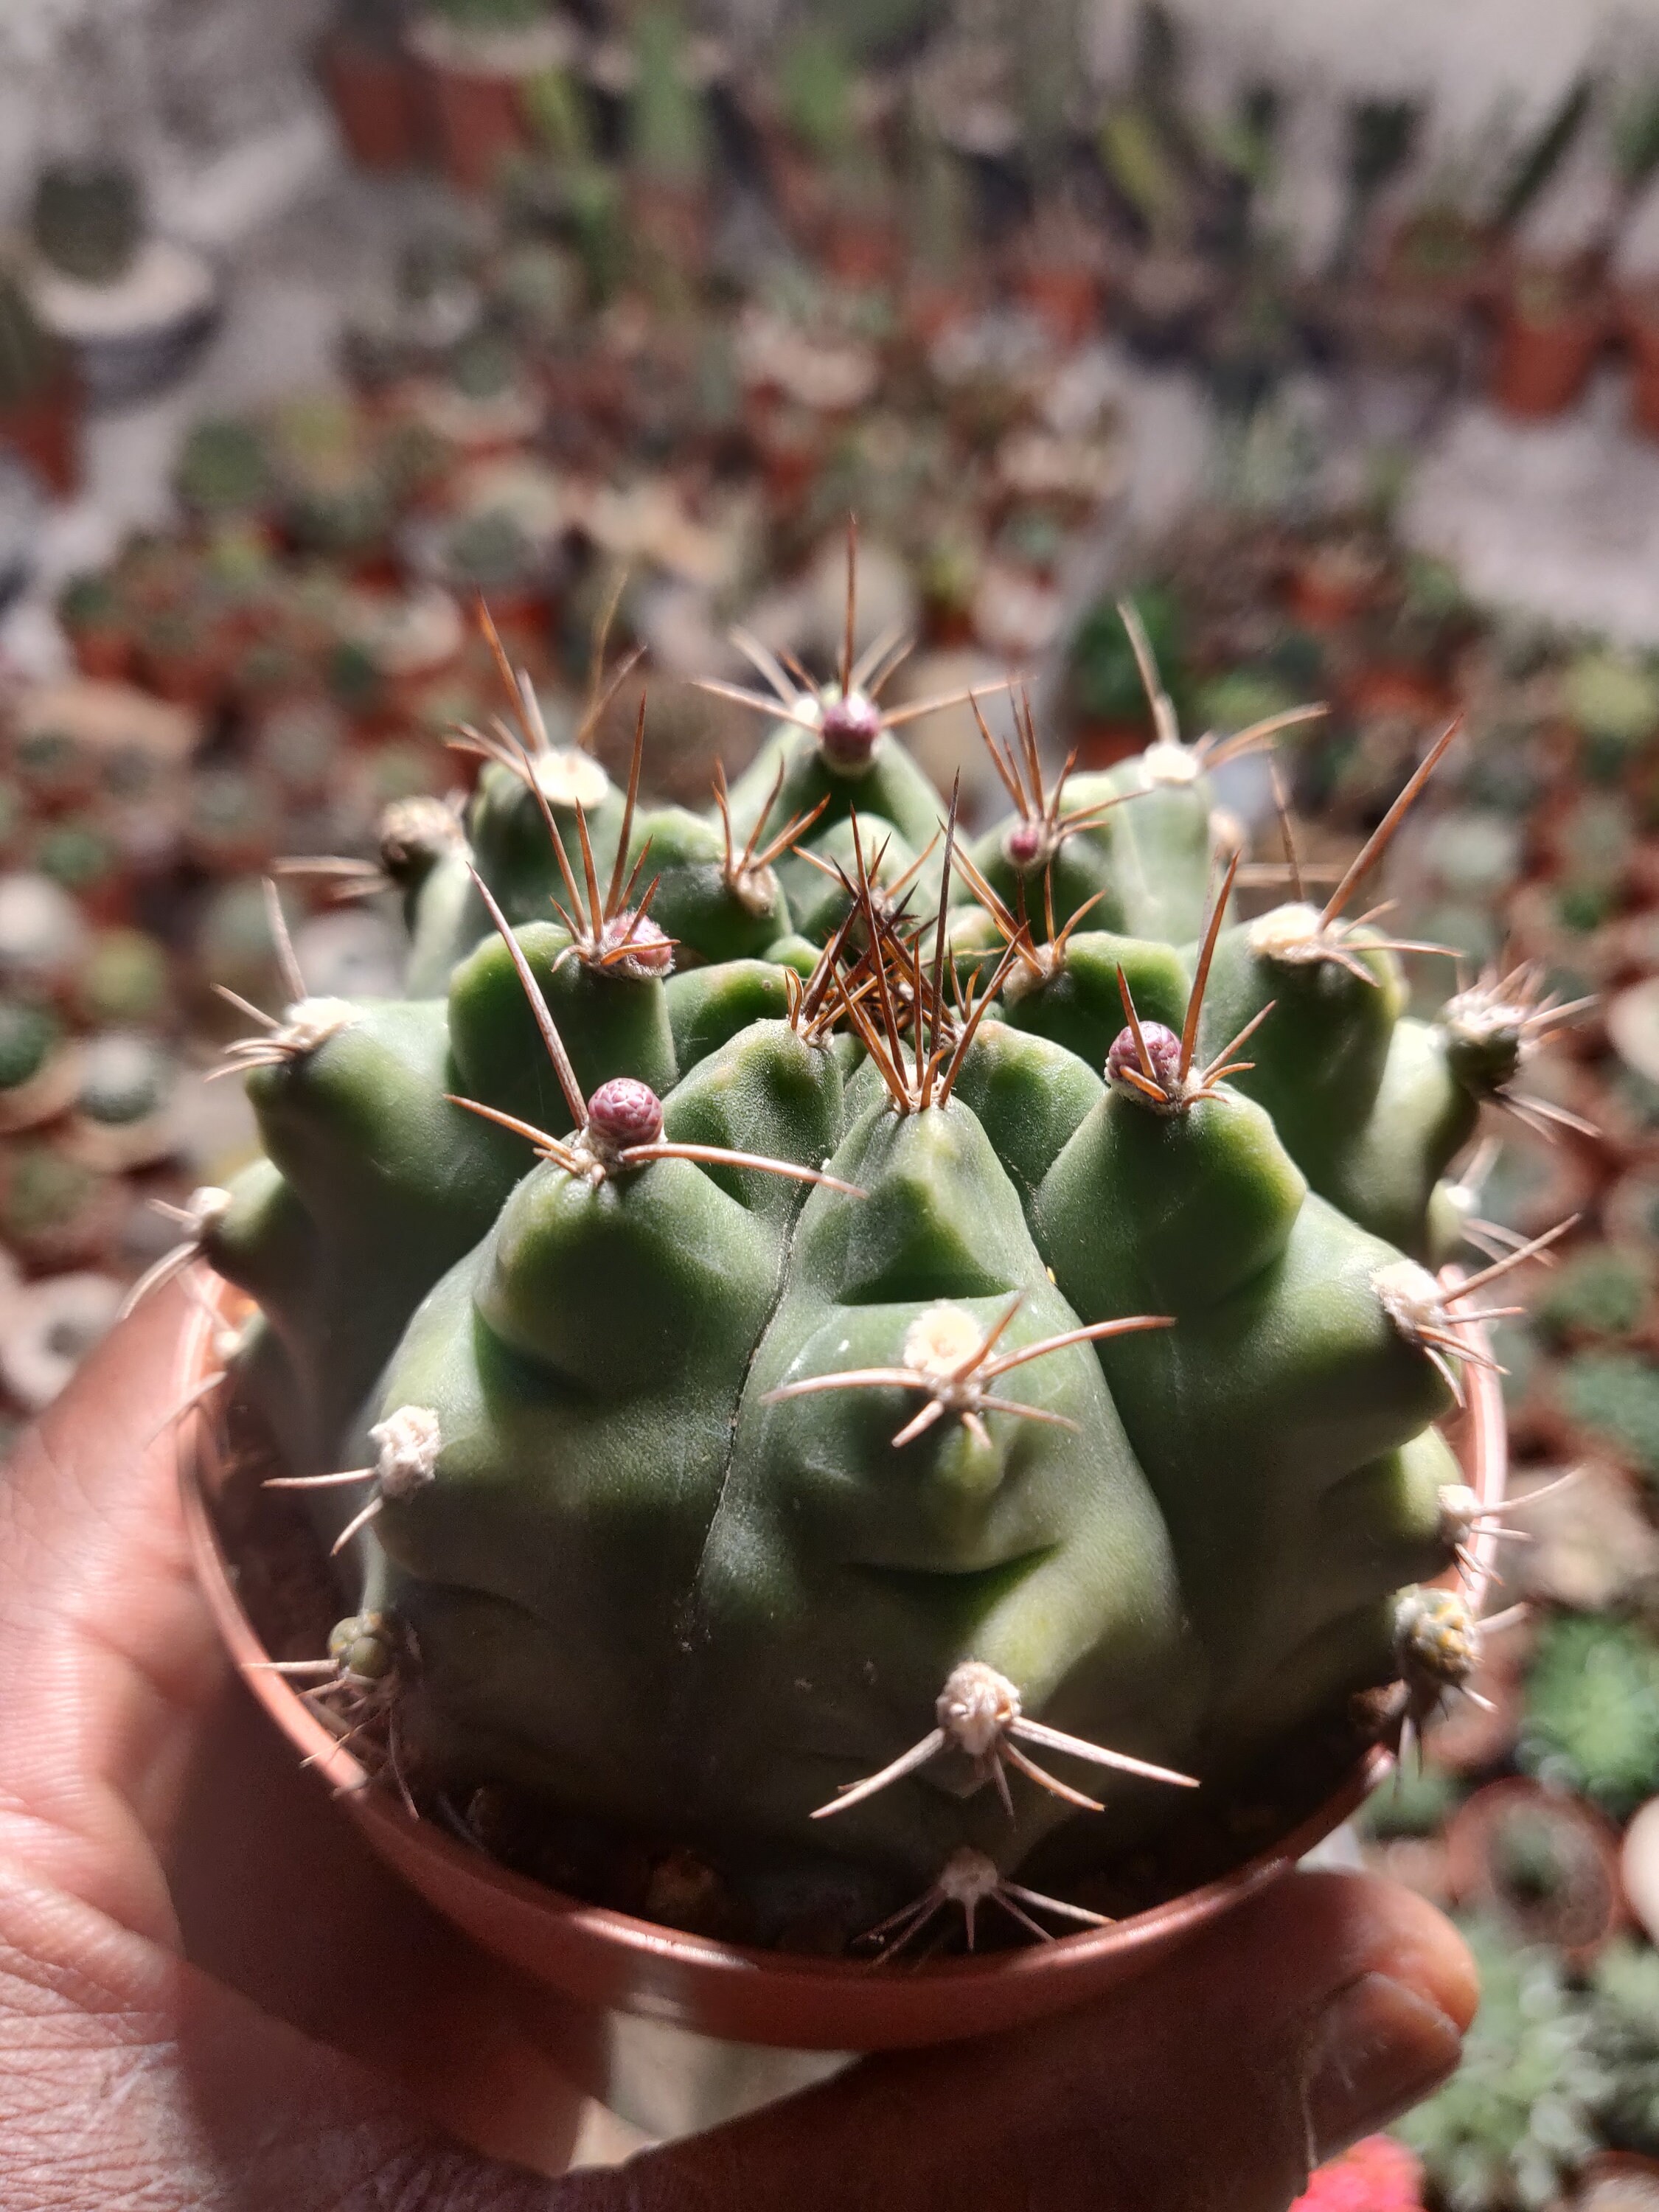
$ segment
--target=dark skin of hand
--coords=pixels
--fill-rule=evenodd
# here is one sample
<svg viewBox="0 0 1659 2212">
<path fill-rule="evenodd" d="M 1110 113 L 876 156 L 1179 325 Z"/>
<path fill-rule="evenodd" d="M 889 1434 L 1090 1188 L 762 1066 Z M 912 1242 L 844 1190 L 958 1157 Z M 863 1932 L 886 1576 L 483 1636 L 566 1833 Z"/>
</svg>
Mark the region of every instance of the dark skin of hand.
<svg viewBox="0 0 1659 2212">
<path fill-rule="evenodd" d="M 106 1341 L 0 1473 L 0 2195 L 7 2212 L 1283 2212 L 1314 2158 L 1382 2124 L 1449 2071 L 1477 1999 L 1468 1957 L 1449 1925 L 1409 1893 L 1366 1877 L 1298 1874 L 1271 1885 L 1139 1983 L 1018 2034 L 864 2061 L 828 2085 L 695 2139 L 557 2179 L 595 2082 L 600 2023 L 526 1986 L 453 1934 L 370 1858 L 317 1775 L 303 1773 L 234 1679 L 192 1578 L 177 1501 L 171 1440 L 144 1446 L 162 1419 L 185 1302 L 176 1289 L 152 1298 Z"/>
</svg>

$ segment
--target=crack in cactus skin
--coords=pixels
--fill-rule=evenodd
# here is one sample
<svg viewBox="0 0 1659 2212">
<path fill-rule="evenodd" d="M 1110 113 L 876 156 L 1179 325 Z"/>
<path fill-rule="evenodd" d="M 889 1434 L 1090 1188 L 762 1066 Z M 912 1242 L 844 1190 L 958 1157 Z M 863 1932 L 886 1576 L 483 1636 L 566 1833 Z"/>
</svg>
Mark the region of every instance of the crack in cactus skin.
<svg viewBox="0 0 1659 2212">
<path fill-rule="evenodd" d="M 716 1146 L 828 1171 L 865 1194 L 678 1157 L 587 1179 L 453 1103 L 459 1096 L 563 1138 L 573 1126 L 512 961 L 446 850 L 411 893 L 412 997 L 368 1006 L 308 1052 L 248 1079 L 267 1152 L 201 1236 L 204 1255 L 261 1305 L 239 1377 L 297 1474 L 372 1464 L 371 1429 L 399 1407 L 428 1408 L 443 1439 L 434 1478 L 392 1495 L 352 1542 L 363 1609 L 401 1622 L 421 1664 L 398 1696 L 401 1741 L 417 1791 L 504 1783 L 562 1810 L 706 1854 L 767 1934 L 832 1893 L 855 1929 L 932 1891 L 953 1853 L 978 1852 L 1000 1874 L 1075 1869 L 1157 1835 L 1183 1793 L 1055 1752 L 1052 1770 L 1103 1814 L 1016 1778 L 1008 1802 L 954 1742 L 831 1822 L 813 1814 L 926 1735 L 945 1684 L 971 1662 L 1014 1686 L 1023 1713 L 1051 1730 L 1215 1783 L 1398 1669 L 1395 1597 L 1451 1564 L 1441 1499 L 1459 1470 L 1434 1427 L 1452 1394 L 1375 1287 L 1390 1267 L 1437 1265 L 1451 1212 L 1440 1189 L 1479 1108 L 1441 1030 L 1408 1019 L 1395 954 L 1346 926 L 1350 963 L 1274 959 L 1272 934 L 1224 914 L 1194 1038 L 1200 1067 L 1277 1001 L 1250 1039 L 1251 1066 L 1160 1114 L 1132 1091 L 1122 994 L 1131 989 L 1161 1074 L 1182 1039 L 1215 860 L 1212 793 L 1195 758 L 1072 779 L 1066 804 L 1092 817 L 1056 849 L 1050 930 L 1097 902 L 975 1031 L 949 1102 L 901 1114 L 846 1024 L 796 1030 L 797 976 L 841 923 L 809 859 L 892 843 L 898 867 L 934 848 L 911 882 L 913 924 L 943 896 L 950 953 L 982 985 L 1002 945 L 959 874 L 942 883 L 942 802 L 890 731 L 877 732 L 859 777 L 837 775 L 814 732 L 781 723 L 716 814 L 641 814 L 627 846 L 614 792 L 587 818 L 599 869 L 632 864 L 649 836 L 675 972 L 594 972 L 548 914 L 558 882 L 534 805 L 492 763 L 467 818 L 470 858 L 507 917 L 589 1102 L 589 1142 Z M 1003 1354 L 1127 1316 L 1174 1322 L 1045 1352 L 912 1434 L 919 1399 L 898 1382 L 800 1390 L 817 1377 L 913 1365 L 943 1306 Z M 775 859 L 772 909 L 733 880 L 733 841 L 810 814 L 809 831 Z M 894 970 L 902 1059 L 934 935 L 928 920 L 914 969 Z M 1017 896 L 1002 824 L 972 848 L 999 897 Z M 340 1534 L 353 1501 L 326 1486 L 303 1494 L 326 1541 Z M 843 973 L 860 957 L 860 930 L 841 928 Z"/>
</svg>

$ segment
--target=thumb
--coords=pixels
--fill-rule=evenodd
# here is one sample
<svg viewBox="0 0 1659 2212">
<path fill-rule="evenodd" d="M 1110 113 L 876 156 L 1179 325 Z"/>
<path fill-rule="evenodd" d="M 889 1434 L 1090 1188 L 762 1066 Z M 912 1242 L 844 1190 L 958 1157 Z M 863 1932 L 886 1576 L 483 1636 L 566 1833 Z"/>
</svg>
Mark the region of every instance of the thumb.
<svg viewBox="0 0 1659 2212">
<path fill-rule="evenodd" d="M 1450 2072 L 1478 1999 L 1471 1961 L 1455 1930 L 1411 1893 L 1369 1877 L 1312 1874 L 1283 1879 L 1188 1945 L 1170 1965 L 1091 2007 L 1008 2035 L 863 2063 L 827 2087 L 629 2166 L 633 2212 L 675 2212 L 687 2203 L 793 2212 L 951 2212 L 969 2202 L 980 2212 L 1283 2212 L 1315 2162 L 1395 2117 Z"/>
</svg>

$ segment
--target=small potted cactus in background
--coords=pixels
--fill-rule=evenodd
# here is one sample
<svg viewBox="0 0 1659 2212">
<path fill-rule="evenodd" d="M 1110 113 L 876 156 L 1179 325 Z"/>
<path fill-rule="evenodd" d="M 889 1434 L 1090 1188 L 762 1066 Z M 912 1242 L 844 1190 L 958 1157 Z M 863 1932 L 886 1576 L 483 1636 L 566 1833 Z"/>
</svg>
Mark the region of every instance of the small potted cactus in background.
<svg viewBox="0 0 1659 2212">
<path fill-rule="evenodd" d="M 164 387 L 184 372 L 210 334 L 218 314 L 220 283 L 211 264 L 197 250 L 148 230 L 143 184 L 131 165 L 101 154 L 47 163 L 38 177 L 32 207 L 32 239 L 37 262 L 31 289 L 42 321 L 73 349 L 89 398 L 102 404 L 125 404 Z"/>
<path fill-rule="evenodd" d="M 319 49 L 317 63 L 348 150 L 358 166 L 376 172 L 396 172 L 410 167 L 422 150 L 423 131 L 419 80 L 405 44 L 410 9 L 406 0 L 339 0 L 332 21 Z"/>
<path fill-rule="evenodd" d="M 546 0 L 423 0 L 410 41 L 427 75 L 440 157 L 450 181 L 464 191 L 481 192 L 493 186 L 505 163 L 527 143 L 524 89 L 541 70 L 562 69 L 571 58 L 574 28 Z"/>
<path fill-rule="evenodd" d="M 1124 617 L 1155 721 L 1153 743 L 1109 775 L 1050 775 L 1029 719 L 988 746 L 1011 813 L 974 838 L 903 750 L 902 726 L 947 702 L 884 702 L 896 639 L 858 653 L 850 544 L 844 639 L 822 683 L 741 637 L 759 685 L 703 687 L 771 726 L 756 762 L 706 812 L 641 805 L 645 702 L 624 789 L 577 739 L 560 742 L 499 650 L 505 711 L 459 737 L 484 765 L 468 808 L 405 807 L 371 878 L 402 889 L 412 939 L 408 1000 L 364 1004 L 313 996 L 270 893 L 284 998 L 225 1057 L 246 1079 L 266 1156 L 193 1214 L 171 1269 L 206 1263 L 240 1292 L 228 1358 L 191 1335 L 179 1416 L 201 1476 L 300 1534 L 342 1621 L 325 1651 L 292 1619 L 240 1617 L 200 1517 L 203 1570 L 265 1702 L 344 1784 L 377 1846 L 476 1931 L 561 1984 L 750 2036 L 835 2044 L 925 2039 L 1027 2016 L 1122 1970 L 1113 1919 L 1235 1895 L 1247 1802 L 1269 1856 L 1331 1820 L 1477 1664 L 1492 1515 L 1434 1425 L 1472 1394 L 1483 1454 L 1496 1449 L 1486 1304 L 1534 1248 L 1437 1278 L 1462 1231 L 1444 1178 L 1531 1037 L 1529 1007 L 1481 985 L 1413 1022 L 1390 939 L 1350 916 L 1362 881 L 1455 732 L 1440 738 L 1329 898 L 1236 917 L 1237 835 L 1214 805 L 1206 769 L 1268 744 L 1285 720 L 1185 744 L 1133 609 Z M 985 1960 L 870 1978 L 860 1960 L 989 1946 Z M 1011 1975 L 1005 1947 L 1030 1942 L 1053 1966 Z M 626 671 L 595 673 L 590 730 Z M 516 1871 L 568 1893 L 548 1907 Z"/>
</svg>

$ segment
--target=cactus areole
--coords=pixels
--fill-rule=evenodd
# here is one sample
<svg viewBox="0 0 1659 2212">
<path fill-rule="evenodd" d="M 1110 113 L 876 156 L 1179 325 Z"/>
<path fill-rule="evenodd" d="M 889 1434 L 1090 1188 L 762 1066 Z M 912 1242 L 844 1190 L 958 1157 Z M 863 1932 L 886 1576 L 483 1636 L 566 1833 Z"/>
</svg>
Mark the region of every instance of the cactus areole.
<svg viewBox="0 0 1659 2212">
<path fill-rule="evenodd" d="M 227 1364 L 222 1407 L 334 1556 L 340 1624 L 330 1648 L 286 1664 L 369 1775 L 418 1816 L 489 1846 L 508 1805 L 529 1865 L 672 1859 L 666 1917 L 695 1902 L 744 1942 L 848 1953 L 1052 1939 L 1122 1906 L 1111 1869 L 1151 1862 L 1197 1807 L 1236 1826 L 1241 1780 L 1323 1731 L 1420 1724 L 1477 1663 L 1479 1591 L 1465 1573 L 1478 1512 L 1435 1423 L 1455 1406 L 1506 1255 L 1456 1288 L 1435 1275 L 1463 1227 L 1447 1177 L 1514 1060 L 1468 1049 L 1466 1008 L 1449 1024 L 1410 1018 L 1395 946 L 1352 913 L 1359 865 L 1322 911 L 1296 897 L 1277 927 L 1237 916 L 1235 850 L 1205 770 L 1283 725 L 1185 747 L 1182 770 L 1046 777 L 1028 715 L 992 750 L 1015 816 L 969 841 L 878 704 L 891 650 L 852 659 L 822 696 L 746 640 L 770 693 L 742 694 L 774 724 L 756 760 L 708 812 L 647 808 L 600 769 L 554 777 L 532 691 L 502 666 L 518 729 L 464 738 L 485 763 L 466 811 L 418 839 L 394 823 L 380 882 L 402 892 L 412 941 L 406 999 L 356 1004 L 313 999 L 289 956 L 287 1005 L 228 1055 L 258 1113 L 264 1158 L 189 1211 L 176 1265 L 203 1259 L 255 1304 Z M 1183 743 L 1150 669 L 1160 753 Z"/>
</svg>

